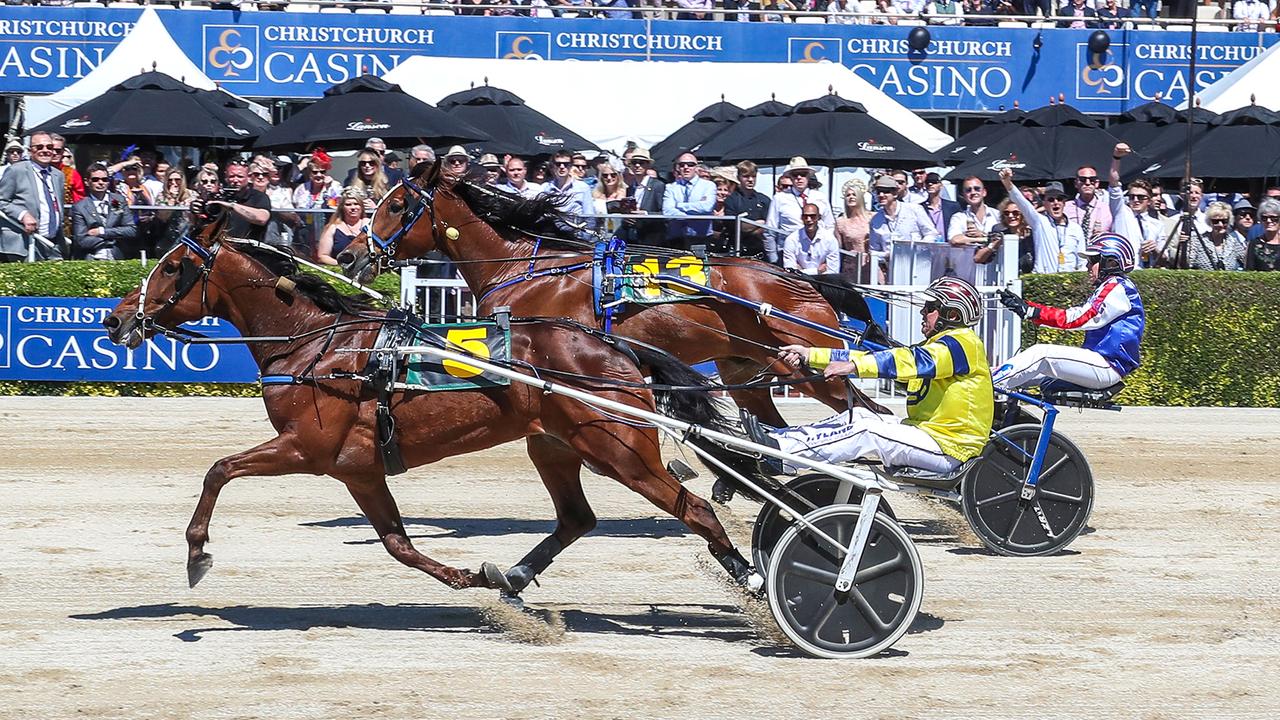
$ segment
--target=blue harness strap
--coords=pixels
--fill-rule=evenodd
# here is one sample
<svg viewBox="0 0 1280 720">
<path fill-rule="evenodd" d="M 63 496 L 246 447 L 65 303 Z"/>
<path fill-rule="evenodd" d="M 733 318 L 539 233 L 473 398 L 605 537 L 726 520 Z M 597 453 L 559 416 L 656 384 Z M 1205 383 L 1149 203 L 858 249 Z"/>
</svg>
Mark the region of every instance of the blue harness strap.
<svg viewBox="0 0 1280 720">
<path fill-rule="evenodd" d="M 297 384 L 297 379 L 292 375 L 265 375 L 260 378 L 261 385 L 290 385 Z"/>
</svg>

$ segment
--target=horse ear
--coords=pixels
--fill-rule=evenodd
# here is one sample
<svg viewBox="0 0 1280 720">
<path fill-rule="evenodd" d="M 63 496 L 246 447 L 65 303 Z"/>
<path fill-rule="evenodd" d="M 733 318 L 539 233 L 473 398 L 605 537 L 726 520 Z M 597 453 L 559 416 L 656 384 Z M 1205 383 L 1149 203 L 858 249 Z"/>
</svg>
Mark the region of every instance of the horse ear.
<svg viewBox="0 0 1280 720">
<path fill-rule="evenodd" d="M 410 179 L 416 180 L 433 171 L 438 163 L 438 159 L 436 162 L 429 164 L 425 162 L 416 164 L 411 170 L 409 174 Z"/>
<path fill-rule="evenodd" d="M 196 239 L 203 247 L 208 248 L 225 236 L 225 227 L 229 218 L 230 210 L 223 210 L 214 221 L 208 224 L 197 234 Z"/>
</svg>

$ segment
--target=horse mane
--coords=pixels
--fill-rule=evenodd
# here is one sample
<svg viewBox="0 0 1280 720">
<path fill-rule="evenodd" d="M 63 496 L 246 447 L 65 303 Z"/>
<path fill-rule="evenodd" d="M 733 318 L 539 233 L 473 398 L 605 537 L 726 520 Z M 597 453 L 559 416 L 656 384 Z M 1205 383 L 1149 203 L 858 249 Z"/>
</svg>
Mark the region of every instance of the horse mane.
<svg viewBox="0 0 1280 720">
<path fill-rule="evenodd" d="M 576 217 L 562 209 L 568 200 L 562 195 L 544 192 L 530 198 L 483 185 L 469 177 L 455 184 L 453 190 L 476 216 L 489 224 L 516 231 L 534 234 L 549 239 L 552 246 L 581 250 L 581 243 L 576 241 L 569 228 L 577 222 Z"/>
<path fill-rule="evenodd" d="M 236 245 L 236 249 L 262 265 L 275 275 L 286 278 L 294 284 L 294 292 L 309 300 L 323 311 L 331 314 L 342 313 L 357 315 L 361 313 L 379 309 L 370 298 L 360 295 L 347 295 L 340 292 L 322 277 L 314 274 L 300 272 L 294 257 L 279 254 L 265 249 L 243 245 Z"/>
</svg>

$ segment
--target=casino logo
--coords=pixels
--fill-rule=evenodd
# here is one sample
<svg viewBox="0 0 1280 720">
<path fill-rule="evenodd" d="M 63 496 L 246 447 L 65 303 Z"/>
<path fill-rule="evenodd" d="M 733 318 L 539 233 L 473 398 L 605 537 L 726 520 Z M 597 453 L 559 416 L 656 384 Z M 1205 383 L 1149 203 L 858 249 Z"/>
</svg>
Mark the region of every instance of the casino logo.
<svg viewBox="0 0 1280 720">
<path fill-rule="evenodd" d="M 223 82 L 258 82 L 258 69 L 256 63 L 259 41 L 259 27 L 247 25 L 242 26 L 204 25 L 203 29 L 204 51 L 203 56 L 205 73 L 213 80 Z"/>
<path fill-rule="evenodd" d="M 822 62 L 841 63 L 843 46 L 837 38 L 794 38 L 789 38 L 788 53 L 788 62 L 797 63 L 815 63 Z"/>
<path fill-rule="evenodd" d="M 498 31 L 496 35 L 496 57 L 500 59 L 544 60 L 550 59 L 551 51 L 551 32 L 524 32 Z"/>
<path fill-rule="evenodd" d="M 1126 46 L 1113 44 L 1106 52 L 1096 55 L 1089 52 L 1087 43 L 1077 43 L 1077 63 L 1081 69 L 1077 77 L 1076 97 L 1084 99 L 1124 100 L 1129 98 L 1125 69 L 1116 62 L 1116 53 Z"/>
</svg>

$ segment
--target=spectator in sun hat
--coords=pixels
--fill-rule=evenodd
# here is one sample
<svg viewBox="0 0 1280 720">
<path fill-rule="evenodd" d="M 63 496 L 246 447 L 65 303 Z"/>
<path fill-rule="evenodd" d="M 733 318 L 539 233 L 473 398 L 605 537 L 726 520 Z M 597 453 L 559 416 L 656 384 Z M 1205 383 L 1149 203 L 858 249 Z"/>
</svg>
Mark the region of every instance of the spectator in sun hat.
<svg viewBox="0 0 1280 720">
<path fill-rule="evenodd" d="M 1232 207 L 1233 211 L 1233 229 L 1246 239 L 1249 239 L 1251 232 L 1256 225 L 1256 207 L 1246 198 L 1241 198 L 1235 202 Z"/>
<path fill-rule="evenodd" d="M 486 172 L 485 184 L 489 186 L 497 186 L 501 177 L 501 164 L 496 156 L 491 153 L 485 153 L 480 158 L 478 163 Z"/>
<path fill-rule="evenodd" d="M 388 172 L 395 170 L 401 170 L 401 164 L 404 158 L 394 151 L 392 151 L 385 154 L 383 158 L 384 162 L 384 169 Z"/>
<path fill-rule="evenodd" d="M 4 153 L 3 164 L 0 164 L 0 176 L 1 178 L 8 167 L 23 160 L 24 148 L 19 139 L 11 139 L 5 144 Z"/>
<path fill-rule="evenodd" d="M 464 147 L 456 145 L 449 148 L 447 152 L 441 157 L 442 172 L 445 176 L 454 180 L 459 180 L 465 176 L 470 166 L 470 156 Z"/>
<path fill-rule="evenodd" d="M 771 202 L 766 224 L 772 231 L 764 237 L 764 251 L 769 262 L 779 262 L 781 245 L 785 238 L 802 226 L 802 209 L 805 204 L 811 203 L 819 208 L 820 218 L 819 225 L 826 229 L 834 229 L 834 217 L 826 201 L 813 191 L 813 170 L 803 157 L 797 156 L 791 159 L 782 176 L 792 180 L 790 189 L 776 193 Z"/>
<path fill-rule="evenodd" d="M 882 175 L 873 182 L 873 190 L 880 203 L 880 208 L 873 216 L 870 223 L 870 249 L 877 252 L 884 251 L 892 252 L 894 243 L 901 241 L 914 241 L 937 242 L 941 236 L 937 228 L 930 220 L 923 206 L 899 200 L 899 193 L 902 188 L 898 180 L 890 175 Z"/>
</svg>

